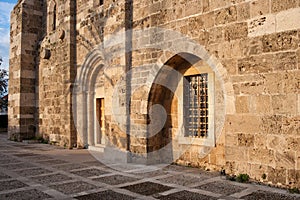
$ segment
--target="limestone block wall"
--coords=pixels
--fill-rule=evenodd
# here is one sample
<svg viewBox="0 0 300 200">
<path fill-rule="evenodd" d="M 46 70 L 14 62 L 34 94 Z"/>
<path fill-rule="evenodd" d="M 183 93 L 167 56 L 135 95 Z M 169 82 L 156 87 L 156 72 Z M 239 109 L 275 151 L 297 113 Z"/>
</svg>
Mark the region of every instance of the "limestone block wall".
<svg viewBox="0 0 300 200">
<path fill-rule="evenodd" d="M 125 41 L 121 39 L 120 43 L 104 50 L 103 43 L 105 39 L 109 42 L 109 35 L 116 32 L 125 30 L 125 1 L 104 1 L 103 6 L 100 1 L 92 0 L 87 1 L 77 1 L 77 22 L 76 26 L 77 32 L 77 77 L 79 93 L 77 101 L 80 105 L 79 106 L 83 110 L 78 110 L 77 117 L 81 120 L 78 120 L 77 128 L 80 129 L 78 136 L 78 146 L 89 144 L 94 145 L 102 143 L 100 138 L 105 138 L 105 144 L 115 146 L 123 150 L 127 150 L 127 141 L 126 128 L 118 126 L 115 120 L 112 120 L 112 104 L 114 87 L 120 79 L 125 73 L 125 51 L 121 51 L 114 56 L 110 54 L 121 45 L 124 50 L 124 45 Z M 105 136 L 100 136 L 99 125 L 95 113 L 96 107 L 95 98 L 104 98 L 105 106 Z M 123 112 L 119 115 L 126 116 L 126 110 Z M 125 101 L 124 97 L 119 101 Z"/>
<path fill-rule="evenodd" d="M 149 110 L 148 109 L 152 84 L 160 68 L 172 58 L 185 44 L 180 42 L 173 32 L 182 34 L 190 38 L 202 47 L 196 50 L 186 44 L 187 52 L 199 52 L 200 58 L 206 62 L 219 77 L 224 92 L 217 95 L 225 99 L 226 104 L 224 120 L 224 124 L 215 121 L 216 125 L 223 128 L 217 132 L 215 148 L 209 148 L 204 158 L 202 146 L 192 144 L 176 162 L 204 167 L 208 169 L 225 169 L 230 174 L 248 173 L 252 178 L 270 183 L 287 185 L 299 187 L 299 111 L 299 35 L 299 24 L 297 20 L 300 3 L 296 1 L 264 0 L 215 1 L 203 0 L 184 1 L 164 0 L 154 1 L 134 1 L 132 7 L 132 24 L 133 32 L 132 36 L 131 69 L 134 69 L 132 74 L 130 87 L 135 89 L 130 100 L 130 116 L 131 122 L 130 133 L 139 137 L 130 139 L 130 151 L 137 153 L 150 152 L 169 143 L 170 135 L 166 132 L 150 141 L 147 137 L 147 130 L 139 127 L 147 127 Z M 78 72 L 93 48 L 123 28 L 123 19 L 127 19 L 123 1 L 105 1 L 103 6 L 96 7 L 95 1 L 83 2 L 79 1 L 77 6 L 78 14 L 77 29 L 79 33 L 77 37 L 79 42 L 77 48 L 78 56 Z M 110 99 L 115 85 L 108 82 L 117 83 L 120 79 L 120 73 L 126 72 L 126 52 L 124 58 L 119 58 L 109 62 L 104 74 L 110 76 L 100 79 L 96 87 L 105 87 L 104 94 L 107 99 L 106 110 L 107 136 L 111 138 L 111 142 L 117 144 L 124 149 L 126 141 L 124 130 L 113 118 L 112 114 L 113 106 Z M 156 26 L 161 30 L 147 31 L 142 31 Z M 151 65 L 156 66 L 149 70 L 140 66 Z M 173 131 L 176 129 L 176 120 L 172 120 Z M 173 151 L 184 146 L 174 145 Z M 176 99 L 170 99 L 171 104 L 177 104 Z M 127 111 L 123 109 L 119 115 L 126 115 Z M 261 178 L 264 173 L 267 179 Z M 114 69 L 114 64 L 119 66 Z M 161 95 L 165 95 L 162 89 Z"/>
<path fill-rule="evenodd" d="M 217 169 L 225 168 L 227 172 L 235 174 L 246 173 L 257 180 L 299 187 L 299 77 L 299 22 L 297 22 L 299 10 L 299 1 L 264 0 L 260 1 L 212 1 L 198 0 L 196 1 L 149 1 L 135 2 L 134 6 L 133 19 L 134 28 L 139 29 L 156 26 L 177 31 L 190 37 L 200 44 L 213 56 L 219 61 L 226 70 L 227 74 L 224 78 L 225 83 L 233 86 L 234 98 L 226 100 L 233 102 L 227 108 L 226 120 L 223 132 L 217 140 L 216 147 L 203 159 L 200 155 L 198 146 L 192 146 L 177 162 Z M 157 50 L 134 51 L 133 66 L 138 66 L 146 63 L 156 62 L 163 57 L 164 52 Z M 157 32 L 152 35 L 144 35 L 139 38 L 135 37 L 138 45 L 142 46 L 168 40 L 171 48 L 176 45 L 176 40 L 163 32 Z M 261 178 L 263 174 L 267 175 L 266 179 Z M 139 78 L 147 78 L 147 74 Z M 167 54 L 171 58 L 172 54 Z"/>
<path fill-rule="evenodd" d="M 10 59 L 9 95 L 9 126 L 8 130 L 9 134 L 8 137 L 13 140 L 21 140 L 25 138 L 30 138 L 35 136 L 37 126 L 35 121 L 36 107 L 36 96 L 35 91 L 36 75 L 35 71 L 37 67 L 35 59 L 38 54 L 38 43 L 41 33 L 43 10 L 42 8 L 43 2 L 31 0 L 32 1 L 19 1 L 17 5 L 14 8 L 11 14 L 11 36 Z"/>
<path fill-rule="evenodd" d="M 246 173 L 256 180 L 293 187 L 300 187 L 300 156 L 299 96 L 300 25 L 299 20 L 300 2 L 296 0 L 182 0 L 144 0 L 136 1 L 122 0 L 118 1 L 110 0 L 101 1 L 91 0 L 43 1 L 26 0 L 19 2 L 12 13 L 10 81 L 9 134 L 11 139 L 20 139 L 34 135 L 34 131 L 65 147 L 93 145 L 115 146 L 123 151 L 128 151 L 142 157 L 146 163 L 159 162 L 170 157 L 175 158 L 177 163 L 196 166 L 216 170 L 225 169 L 227 173 L 233 174 Z M 180 99 L 162 87 L 155 85 L 155 81 L 171 85 L 175 91 L 177 85 L 168 70 L 173 69 L 182 74 L 193 66 L 202 65 L 208 66 L 216 77 L 214 98 L 215 102 L 214 145 L 184 144 L 175 140 L 177 131 L 180 127 Z M 158 102 L 167 109 L 167 122 L 155 137 L 150 137 L 149 127 L 156 119 L 150 119 L 151 106 Z M 99 124 L 95 113 L 96 105 L 96 98 L 105 98 L 105 137 L 99 133 Z M 164 152 L 157 151 L 171 144 Z M 55 7 L 57 15 L 52 14 Z"/>
<path fill-rule="evenodd" d="M 75 131 L 72 112 L 72 84 L 74 84 L 76 59 L 75 32 L 75 5 L 74 1 L 46 1 L 44 7 L 48 14 L 52 12 L 53 5 L 55 2 L 56 12 L 56 20 L 51 22 L 51 18 L 48 17 L 48 22 L 45 26 L 45 31 L 41 40 L 38 63 L 38 106 L 38 124 L 39 128 L 38 133 L 53 143 L 58 143 L 59 145 L 71 148 L 71 147 L 76 146 L 77 141 Z M 49 55 L 47 57 L 46 55 L 47 50 Z"/>
</svg>

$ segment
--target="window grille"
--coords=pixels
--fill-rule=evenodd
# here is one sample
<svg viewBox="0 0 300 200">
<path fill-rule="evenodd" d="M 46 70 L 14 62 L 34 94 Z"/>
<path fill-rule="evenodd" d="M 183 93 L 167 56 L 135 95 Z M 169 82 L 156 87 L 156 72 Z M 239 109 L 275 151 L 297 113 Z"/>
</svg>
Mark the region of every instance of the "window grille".
<svg viewBox="0 0 300 200">
<path fill-rule="evenodd" d="M 209 110 L 208 97 L 209 99 L 208 92 L 208 74 L 206 73 L 190 76 L 185 77 L 187 81 L 184 90 L 184 105 L 185 125 L 186 129 L 185 134 L 186 137 L 199 137 L 204 138 L 208 137 L 208 125 L 209 123 L 208 118 Z"/>
</svg>

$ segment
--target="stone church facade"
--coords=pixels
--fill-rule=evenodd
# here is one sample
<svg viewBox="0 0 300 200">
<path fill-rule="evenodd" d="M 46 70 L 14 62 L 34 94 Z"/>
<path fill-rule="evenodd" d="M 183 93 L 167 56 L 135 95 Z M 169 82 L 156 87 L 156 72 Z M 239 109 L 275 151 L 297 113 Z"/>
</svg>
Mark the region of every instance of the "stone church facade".
<svg viewBox="0 0 300 200">
<path fill-rule="evenodd" d="M 300 1 L 294 0 L 135 0 L 19 0 L 11 14 L 11 34 L 9 100 L 9 124 L 8 135 L 9 139 L 18 141 L 36 136 L 41 136 L 53 143 L 70 148 L 77 147 L 106 152 L 109 147 L 114 147 L 127 162 L 150 163 L 174 162 L 216 170 L 224 169 L 230 174 L 248 173 L 251 178 L 268 183 L 300 188 L 300 72 L 299 68 L 300 54 Z"/>
</svg>

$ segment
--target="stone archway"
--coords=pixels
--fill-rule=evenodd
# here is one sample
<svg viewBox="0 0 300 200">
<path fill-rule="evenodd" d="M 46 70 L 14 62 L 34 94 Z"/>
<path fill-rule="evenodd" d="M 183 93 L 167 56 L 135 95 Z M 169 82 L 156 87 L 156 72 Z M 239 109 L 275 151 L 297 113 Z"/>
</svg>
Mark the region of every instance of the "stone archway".
<svg viewBox="0 0 300 200">
<path fill-rule="evenodd" d="M 76 127 L 78 131 L 77 140 L 78 146 L 83 146 L 85 147 L 90 146 L 94 146 L 99 141 L 100 141 L 96 134 L 100 130 L 96 115 L 96 106 L 95 99 L 97 94 L 95 85 L 98 77 L 101 72 L 103 72 L 104 68 L 103 60 L 101 54 L 97 49 L 88 54 L 86 60 L 78 71 L 78 73 L 73 92 L 73 114 Z"/>
<path fill-rule="evenodd" d="M 149 92 L 148 105 L 147 109 L 149 117 L 149 124 L 153 123 L 151 117 L 151 107 L 158 104 L 163 107 L 166 112 L 167 118 L 163 128 L 155 135 L 148 135 L 147 146 L 147 152 L 152 155 L 148 157 L 149 163 L 166 162 L 170 163 L 181 157 L 191 147 L 195 149 L 199 158 L 206 156 L 216 146 L 216 141 L 220 136 L 223 131 L 225 117 L 228 112 L 228 106 L 231 113 L 235 111 L 231 109 L 233 92 L 232 86 L 227 76 L 226 70 L 214 60 L 209 57 L 205 60 L 191 53 L 179 53 L 166 60 L 158 72 Z M 212 123 L 207 124 L 207 128 L 210 132 L 206 139 L 192 138 L 186 138 L 185 135 L 186 128 L 184 124 L 183 86 L 184 76 L 197 75 L 204 72 L 209 73 L 213 83 L 208 83 L 212 86 L 210 90 L 211 99 L 209 103 L 211 105 L 208 109 L 210 114 L 208 117 Z M 215 75 L 217 80 L 215 85 L 214 81 Z M 218 111 L 214 115 L 216 108 Z M 184 158 L 184 160 L 189 160 L 189 158 Z"/>
<path fill-rule="evenodd" d="M 168 60 L 162 67 L 159 71 L 151 87 L 149 94 L 148 103 L 149 123 L 157 123 L 151 120 L 158 120 L 152 117 L 151 107 L 158 104 L 164 108 L 166 113 L 166 119 L 165 123 L 163 127 L 157 134 L 148 136 L 147 145 L 147 151 L 150 153 L 157 154 L 154 152 L 158 152 L 157 156 L 152 156 L 148 158 L 149 162 L 162 162 L 169 163 L 173 161 L 173 148 L 172 144 L 173 136 L 173 129 L 179 130 L 177 118 L 178 112 L 177 108 L 178 100 L 175 94 L 176 89 L 178 86 L 180 75 L 189 68 L 195 63 L 200 60 L 200 58 L 191 54 L 187 53 L 181 53 L 175 55 Z M 153 131 L 149 130 L 151 126 L 148 126 L 148 133 Z"/>
</svg>

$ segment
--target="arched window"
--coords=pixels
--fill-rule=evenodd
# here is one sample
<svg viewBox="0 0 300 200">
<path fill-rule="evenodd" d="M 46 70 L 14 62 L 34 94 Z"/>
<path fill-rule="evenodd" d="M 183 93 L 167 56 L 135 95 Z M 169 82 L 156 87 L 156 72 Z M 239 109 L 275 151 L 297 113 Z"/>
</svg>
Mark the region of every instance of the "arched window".
<svg viewBox="0 0 300 200">
<path fill-rule="evenodd" d="M 55 3 L 53 10 L 53 25 L 52 30 L 55 30 L 56 28 L 56 11 L 57 13 L 56 9 L 56 5 Z"/>
<path fill-rule="evenodd" d="M 47 23 L 47 31 L 48 33 L 52 31 L 56 30 L 57 22 L 56 24 L 57 18 L 57 7 L 55 1 L 51 0 L 48 6 L 48 10 Z"/>
</svg>

